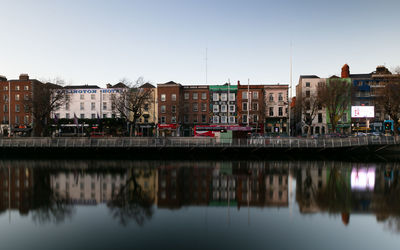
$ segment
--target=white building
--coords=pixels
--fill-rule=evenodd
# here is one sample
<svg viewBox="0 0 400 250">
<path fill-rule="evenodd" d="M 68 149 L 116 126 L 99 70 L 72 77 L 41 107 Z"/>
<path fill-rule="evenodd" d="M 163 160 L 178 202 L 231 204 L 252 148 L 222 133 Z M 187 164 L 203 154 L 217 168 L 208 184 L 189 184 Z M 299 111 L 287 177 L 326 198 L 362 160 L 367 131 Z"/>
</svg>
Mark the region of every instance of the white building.
<svg viewBox="0 0 400 250">
<path fill-rule="evenodd" d="M 313 109 L 315 100 L 317 95 L 318 85 L 325 84 L 326 80 L 325 78 L 320 78 L 314 75 L 301 75 L 298 84 L 296 87 L 296 94 L 297 100 L 304 100 L 302 104 L 302 110 L 299 119 L 300 119 L 301 133 L 306 135 L 309 128 L 304 122 L 306 114 L 312 117 L 311 129 L 311 134 L 324 134 L 328 132 L 328 129 L 326 115 L 326 109 L 322 105 L 318 106 Z"/>
<path fill-rule="evenodd" d="M 114 118 L 119 116 L 119 115 L 114 106 L 112 101 L 112 97 L 119 94 L 124 89 L 124 85 L 118 84 L 113 86 L 109 85 L 105 88 L 100 88 L 94 85 L 68 86 L 63 89 L 66 91 L 70 101 L 64 105 L 60 109 L 53 112 L 52 117 L 53 119 L 55 114 L 59 118 L 73 119 L 75 114 L 78 119 L 96 119 L 97 117 L 102 118 Z"/>
</svg>

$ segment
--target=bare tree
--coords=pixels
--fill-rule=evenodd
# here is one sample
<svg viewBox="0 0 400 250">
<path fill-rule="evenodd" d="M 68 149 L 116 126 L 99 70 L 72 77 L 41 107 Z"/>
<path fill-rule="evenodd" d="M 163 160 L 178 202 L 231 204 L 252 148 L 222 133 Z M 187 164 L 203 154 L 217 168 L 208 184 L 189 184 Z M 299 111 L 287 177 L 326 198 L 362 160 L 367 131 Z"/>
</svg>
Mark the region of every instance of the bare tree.
<svg viewBox="0 0 400 250">
<path fill-rule="evenodd" d="M 300 123 L 301 121 L 302 127 L 307 127 L 307 137 L 310 137 L 311 133 L 312 124 L 318 112 L 318 110 L 321 106 L 319 98 L 317 94 L 318 93 L 314 93 L 309 96 L 305 96 L 301 95 L 296 99 L 295 108 L 297 114 L 296 116 L 300 118 Z"/>
<path fill-rule="evenodd" d="M 332 132 L 335 132 L 337 126 L 343 115 L 348 109 L 351 102 L 351 83 L 344 79 L 340 78 L 331 78 L 326 80 L 328 82 L 321 84 L 318 88 L 318 98 L 322 106 L 326 108 L 327 115 L 330 120 Z"/>
<path fill-rule="evenodd" d="M 30 97 L 25 100 L 25 105 L 28 110 L 32 113 L 33 120 L 34 136 L 48 136 L 48 127 L 50 116 L 52 112 L 59 109 L 64 105 L 70 101 L 69 97 L 63 88 L 65 82 L 58 78 L 54 80 L 54 83 L 48 82 L 44 83 L 38 82 L 34 84 L 33 89 L 33 93 Z"/>
<path fill-rule="evenodd" d="M 142 87 L 145 83 L 143 78 L 141 77 L 134 82 L 131 82 L 125 79 L 120 82 L 125 85 L 126 89 L 120 91 L 119 94 L 112 96 L 112 104 L 119 113 L 121 117 L 125 119 L 129 122 L 130 126 L 129 131 L 131 137 L 133 133 L 133 129 L 136 129 L 136 125 L 138 120 L 142 115 L 146 104 L 152 101 L 151 100 L 153 89 Z"/>
</svg>

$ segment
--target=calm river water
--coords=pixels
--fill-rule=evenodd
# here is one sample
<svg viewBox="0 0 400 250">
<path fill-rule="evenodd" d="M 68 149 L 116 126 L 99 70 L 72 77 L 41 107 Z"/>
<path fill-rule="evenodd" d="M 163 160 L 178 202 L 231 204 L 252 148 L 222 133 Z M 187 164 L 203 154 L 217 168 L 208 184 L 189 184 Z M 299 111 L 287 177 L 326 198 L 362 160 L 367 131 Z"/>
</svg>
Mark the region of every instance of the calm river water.
<svg viewBox="0 0 400 250">
<path fill-rule="evenodd" d="M 396 249 L 400 244 L 400 163 L 367 163 L 327 161 L 120 161 L 2 160 L 0 166 L 0 249 L 182 249 Z"/>
</svg>

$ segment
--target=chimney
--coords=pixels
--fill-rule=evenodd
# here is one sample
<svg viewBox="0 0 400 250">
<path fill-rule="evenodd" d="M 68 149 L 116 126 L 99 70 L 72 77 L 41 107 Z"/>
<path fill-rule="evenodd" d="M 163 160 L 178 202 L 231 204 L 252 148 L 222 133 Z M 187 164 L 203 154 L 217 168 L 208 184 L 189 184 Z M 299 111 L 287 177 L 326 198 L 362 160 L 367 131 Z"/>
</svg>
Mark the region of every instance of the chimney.
<svg viewBox="0 0 400 250">
<path fill-rule="evenodd" d="M 240 81 L 239 82 L 238 80 L 237 85 L 240 86 Z"/>
<path fill-rule="evenodd" d="M 350 77 L 350 73 L 349 66 L 346 64 L 344 64 L 341 70 L 341 78 L 348 78 Z"/>
<path fill-rule="evenodd" d="M 29 75 L 27 74 L 20 74 L 19 79 L 19 80 L 24 81 L 30 80 L 29 79 Z"/>
</svg>

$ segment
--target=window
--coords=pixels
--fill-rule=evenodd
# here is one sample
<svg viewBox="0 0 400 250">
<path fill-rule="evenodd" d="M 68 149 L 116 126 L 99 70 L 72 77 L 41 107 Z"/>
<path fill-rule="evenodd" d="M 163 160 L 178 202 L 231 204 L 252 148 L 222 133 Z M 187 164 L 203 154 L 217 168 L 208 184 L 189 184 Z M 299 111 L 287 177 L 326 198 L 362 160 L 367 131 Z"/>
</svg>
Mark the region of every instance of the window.
<svg viewBox="0 0 400 250">
<path fill-rule="evenodd" d="M 306 82 L 305 85 L 306 83 L 306 87 L 310 87 L 310 82 Z"/>
<path fill-rule="evenodd" d="M 235 93 L 229 93 L 229 101 L 235 101 Z"/>
<path fill-rule="evenodd" d="M 16 124 L 20 123 L 20 121 L 19 116 L 15 116 L 15 123 L 18 123 Z"/>
<path fill-rule="evenodd" d="M 91 114 L 91 119 L 95 119 L 96 118 L 96 114 L 91 113 L 93 114 Z"/>
<path fill-rule="evenodd" d="M 107 110 L 107 102 L 103 102 L 103 110 Z"/>
<path fill-rule="evenodd" d="M 213 101 L 219 101 L 219 94 L 217 93 L 213 93 Z"/>
<path fill-rule="evenodd" d="M 242 118 L 242 123 L 246 123 L 247 125 L 248 121 L 247 115 L 243 115 Z"/>
<path fill-rule="evenodd" d="M 176 101 L 176 94 L 171 94 L 171 99 L 172 101 Z"/>
<path fill-rule="evenodd" d="M 247 93 L 248 92 L 244 91 L 242 93 L 242 99 L 248 99 Z"/>
<path fill-rule="evenodd" d="M 270 107 L 269 110 L 269 116 L 274 116 L 274 112 L 273 107 Z"/>
<path fill-rule="evenodd" d="M 167 106 L 163 105 L 161 107 L 161 113 L 166 113 L 166 107 Z"/>
<path fill-rule="evenodd" d="M 322 110 L 322 105 L 320 104 L 318 104 L 318 110 Z"/>
<path fill-rule="evenodd" d="M 253 105 L 252 109 L 253 107 L 253 111 L 258 111 L 258 103 L 256 102 L 254 103 L 252 103 L 252 107 Z"/>
<path fill-rule="evenodd" d="M 207 98 L 207 94 L 208 93 L 205 92 L 201 93 L 201 98 L 202 100 L 206 100 Z"/>
<path fill-rule="evenodd" d="M 84 100 L 84 94 L 80 94 L 80 99 L 83 100 Z"/>
<path fill-rule="evenodd" d="M 103 114 L 103 118 L 107 118 L 107 114 Z"/>
<path fill-rule="evenodd" d="M 219 116 L 213 116 L 213 121 L 214 125 L 215 123 L 219 123 Z"/>
<path fill-rule="evenodd" d="M 20 100 L 20 95 L 18 94 L 15 95 L 15 100 L 18 101 Z"/>
<path fill-rule="evenodd" d="M 20 112 L 20 106 L 21 105 L 17 104 L 15 106 L 15 112 Z"/>
<path fill-rule="evenodd" d="M 197 100 L 198 98 L 198 93 L 193 93 L 193 100 Z"/>
<path fill-rule="evenodd" d="M 323 122 L 322 113 L 318 113 L 318 123 L 322 123 Z"/>
<path fill-rule="evenodd" d="M 3 106 L 3 112 L 8 112 L 8 106 L 9 105 L 5 104 Z"/>
<path fill-rule="evenodd" d="M 306 92 L 306 97 L 310 97 L 310 91 L 308 89 Z"/>
<path fill-rule="evenodd" d="M 282 93 L 279 93 L 278 96 L 278 101 L 283 101 L 283 98 Z"/>
<path fill-rule="evenodd" d="M 202 115 L 201 118 L 202 116 L 201 121 L 202 123 L 206 123 L 207 122 L 206 117 L 206 115 Z"/>
<path fill-rule="evenodd" d="M 230 124 L 235 123 L 235 117 L 234 116 L 230 116 L 228 117 L 229 121 Z"/>
<path fill-rule="evenodd" d="M 91 100 L 95 100 L 95 94 L 91 94 Z"/>
<path fill-rule="evenodd" d="M 164 101 L 162 102 L 166 101 L 166 94 L 161 94 L 161 101 Z"/>
<path fill-rule="evenodd" d="M 193 108 L 193 112 L 197 112 L 198 110 L 198 103 L 193 103 L 193 107 L 191 108 Z"/>
<path fill-rule="evenodd" d="M 29 105 L 26 105 L 25 103 L 24 108 L 25 113 L 29 112 L 30 110 Z"/>
<path fill-rule="evenodd" d="M 206 103 L 202 103 L 201 106 L 201 110 L 202 112 L 206 112 L 207 110 L 207 104 Z"/>
<path fill-rule="evenodd" d="M 258 122 L 258 115 L 255 114 L 253 117 L 253 122 L 256 123 Z"/>
<path fill-rule="evenodd" d="M 227 101 L 227 93 L 221 93 L 221 101 Z"/>
<path fill-rule="evenodd" d="M 278 114 L 279 116 L 283 116 L 283 109 L 284 108 L 280 107 L 278 109 Z"/>
<path fill-rule="evenodd" d="M 227 112 L 227 105 L 221 105 L 221 112 Z"/>
<path fill-rule="evenodd" d="M 189 123 L 189 116 L 188 115 L 184 115 L 184 123 Z"/>
<path fill-rule="evenodd" d="M 189 100 L 189 94 L 190 93 L 186 92 L 184 94 L 184 100 Z"/>
<path fill-rule="evenodd" d="M 235 105 L 229 105 L 229 112 L 235 112 Z"/>
<path fill-rule="evenodd" d="M 18 85 L 16 85 L 15 88 L 16 91 L 19 91 L 20 90 L 20 86 Z"/>
<path fill-rule="evenodd" d="M 199 116 L 195 115 L 193 117 L 193 123 L 197 123 L 198 121 L 198 117 Z"/>
<path fill-rule="evenodd" d="M 270 102 L 274 101 L 273 95 L 271 92 L 269 95 L 269 100 Z"/>
<path fill-rule="evenodd" d="M 8 86 L 4 86 L 3 89 L 5 91 L 9 90 L 8 89 Z"/>
<path fill-rule="evenodd" d="M 305 104 L 306 108 L 306 110 L 310 110 L 311 106 L 310 107 L 310 103 L 308 100 Z"/>
<path fill-rule="evenodd" d="M 24 90 L 29 90 L 29 86 L 27 85 L 25 85 L 24 88 Z"/>
<path fill-rule="evenodd" d="M 171 119 L 171 123 L 176 123 L 176 116 L 172 116 Z"/>
<path fill-rule="evenodd" d="M 85 114 L 80 114 L 80 118 L 83 119 L 85 118 Z"/>
<path fill-rule="evenodd" d="M 84 102 L 81 102 L 80 105 L 80 110 L 84 110 Z"/>
<path fill-rule="evenodd" d="M 253 93 L 253 99 L 258 99 L 258 93 L 259 92 L 255 91 Z"/>
<path fill-rule="evenodd" d="M 24 117 L 24 124 L 29 124 L 29 117 L 30 116 L 26 115 Z"/>
<path fill-rule="evenodd" d="M 227 116 L 221 116 L 221 123 L 227 123 Z"/>
<path fill-rule="evenodd" d="M 171 111 L 172 113 L 176 113 L 176 106 L 174 105 L 171 106 Z"/>
<path fill-rule="evenodd" d="M 3 123 L 8 123 L 8 117 L 9 116 L 5 115 L 3 117 Z"/>
<path fill-rule="evenodd" d="M 184 112 L 187 113 L 189 112 L 189 105 L 190 104 L 186 103 L 184 105 Z"/>
<path fill-rule="evenodd" d="M 219 105 L 213 105 L 213 112 L 215 113 L 219 112 Z"/>
<path fill-rule="evenodd" d="M 243 102 L 242 105 L 242 109 L 243 111 L 247 111 L 248 107 L 247 106 L 247 102 Z"/>
<path fill-rule="evenodd" d="M 92 102 L 91 105 L 91 110 L 95 110 L 95 102 Z"/>
<path fill-rule="evenodd" d="M 70 113 L 66 113 L 66 119 L 70 119 Z"/>
</svg>

